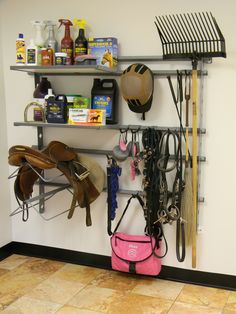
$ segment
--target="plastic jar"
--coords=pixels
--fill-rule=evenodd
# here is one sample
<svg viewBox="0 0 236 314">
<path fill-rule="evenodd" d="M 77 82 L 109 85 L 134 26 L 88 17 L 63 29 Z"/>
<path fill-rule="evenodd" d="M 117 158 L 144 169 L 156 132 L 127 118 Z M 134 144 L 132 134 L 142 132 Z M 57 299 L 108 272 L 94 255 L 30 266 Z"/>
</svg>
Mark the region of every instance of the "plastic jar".
<svg viewBox="0 0 236 314">
<path fill-rule="evenodd" d="M 65 65 L 66 63 L 67 53 L 63 52 L 56 52 L 55 55 L 55 65 Z"/>
<path fill-rule="evenodd" d="M 53 50 L 50 48 L 42 48 L 41 52 L 42 64 L 44 66 L 54 65 L 53 64 Z"/>
</svg>

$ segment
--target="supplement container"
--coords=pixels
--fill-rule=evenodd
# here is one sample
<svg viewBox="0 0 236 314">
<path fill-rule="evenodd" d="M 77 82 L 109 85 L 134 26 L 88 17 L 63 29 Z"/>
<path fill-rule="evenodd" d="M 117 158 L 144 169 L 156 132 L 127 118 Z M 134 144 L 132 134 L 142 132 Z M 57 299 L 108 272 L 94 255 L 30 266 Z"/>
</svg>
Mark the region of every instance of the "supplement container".
<svg viewBox="0 0 236 314">
<path fill-rule="evenodd" d="M 55 65 L 66 65 L 66 63 L 67 53 L 63 52 L 56 52 L 55 55 Z"/>
<path fill-rule="evenodd" d="M 98 109 L 105 110 L 106 112 L 106 124 L 116 124 L 118 119 L 117 118 L 117 114 L 118 92 L 118 88 L 117 83 L 115 79 L 99 79 L 95 78 L 91 92 L 92 97 L 91 104 L 91 108 L 94 109 Z"/>
</svg>

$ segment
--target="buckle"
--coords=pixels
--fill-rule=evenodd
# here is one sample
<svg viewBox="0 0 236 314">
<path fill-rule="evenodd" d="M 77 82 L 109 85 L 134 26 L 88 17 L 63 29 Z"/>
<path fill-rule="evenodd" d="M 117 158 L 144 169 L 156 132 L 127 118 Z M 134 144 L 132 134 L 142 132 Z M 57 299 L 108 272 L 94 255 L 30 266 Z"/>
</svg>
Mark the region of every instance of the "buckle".
<svg viewBox="0 0 236 314">
<path fill-rule="evenodd" d="M 87 167 L 80 163 L 81 162 L 76 161 L 72 162 L 74 163 L 76 170 L 75 174 L 77 178 L 81 181 L 85 179 L 90 173 L 90 172 Z"/>
</svg>

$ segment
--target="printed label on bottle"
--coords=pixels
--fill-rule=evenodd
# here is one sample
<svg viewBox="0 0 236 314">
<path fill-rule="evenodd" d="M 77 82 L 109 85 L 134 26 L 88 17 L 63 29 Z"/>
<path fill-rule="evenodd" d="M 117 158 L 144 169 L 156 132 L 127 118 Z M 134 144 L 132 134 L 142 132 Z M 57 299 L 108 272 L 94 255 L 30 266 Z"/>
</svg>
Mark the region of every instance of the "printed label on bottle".
<svg viewBox="0 0 236 314">
<path fill-rule="evenodd" d="M 35 64 L 36 62 L 36 49 L 31 48 L 33 49 L 28 49 L 27 52 L 27 63 L 30 64 Z"/>
<path fill-rule="evenodd" d="M 61 52 L 66 52 L 67 54 L 66 61 L 66 65 L 69 65 L 73 64 L 73 49 L 69 48 L 63 48 L 62 47 Z"/>
<path fill-rule="evenodd" d="M 42 109 L 38 108 L 34 108 L 33 110 L 34 116 L 34 121 L 43 121 L 43 113 Z"/>
<path fill-rule="evenodd" d="M 37 60 L 37 64 L 40 65 L 42 65 L 42 51 L 40 46 L 38 46 Z"/>
<path fill-rule="evenodd" d="M 87 51 L 86 46 L 85 48 L 82 44 L 81 46 L 77 46 L 75 49 L 75 56 L 82 55 L 86 54 Z"/>
<path fill-rule="evenodd" d="M 94 96 L 93 99 L 92 104 L 92 108 L 95 109 L 101 109 L 106 110 L 106 117 L 109 118 L 112 116 L 112 98 L 108 96 Z"/>
<path fill-rule="evenodd" d="M 43 49 L 41 53 L 42 57 L 42 65 L 52 65 L 53 63 L 53 50 L 50 48 L 46 49 Z"/>
<path fill-rule="evenodd" d="M 23 41 L 18 40 L 16 43 L 16 63 L 23 64 L 25 63 L 25 42 Z"/>
</svg>

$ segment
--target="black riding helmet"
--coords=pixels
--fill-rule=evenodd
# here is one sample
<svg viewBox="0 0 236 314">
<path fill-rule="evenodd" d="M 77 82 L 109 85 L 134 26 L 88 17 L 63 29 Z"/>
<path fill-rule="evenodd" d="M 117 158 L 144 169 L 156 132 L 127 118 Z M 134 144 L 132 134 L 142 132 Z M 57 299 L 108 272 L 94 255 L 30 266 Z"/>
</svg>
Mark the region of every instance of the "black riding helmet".
<svg viewBox="0 0 236 314">
<path fill-rule="evenodd" d="M 144 113 L 150 110 L 152 102 L 153 97 L 154 83 L 153 73 L 146 65 L 142 64 L 132 64 L 122 73 L 120 82 L 121 86 L 121 92 L 123 97 L 128 104 L 130 110 L 137 113 L 143 113 L 143 119 L 145 119 Z"/>
</svg>

